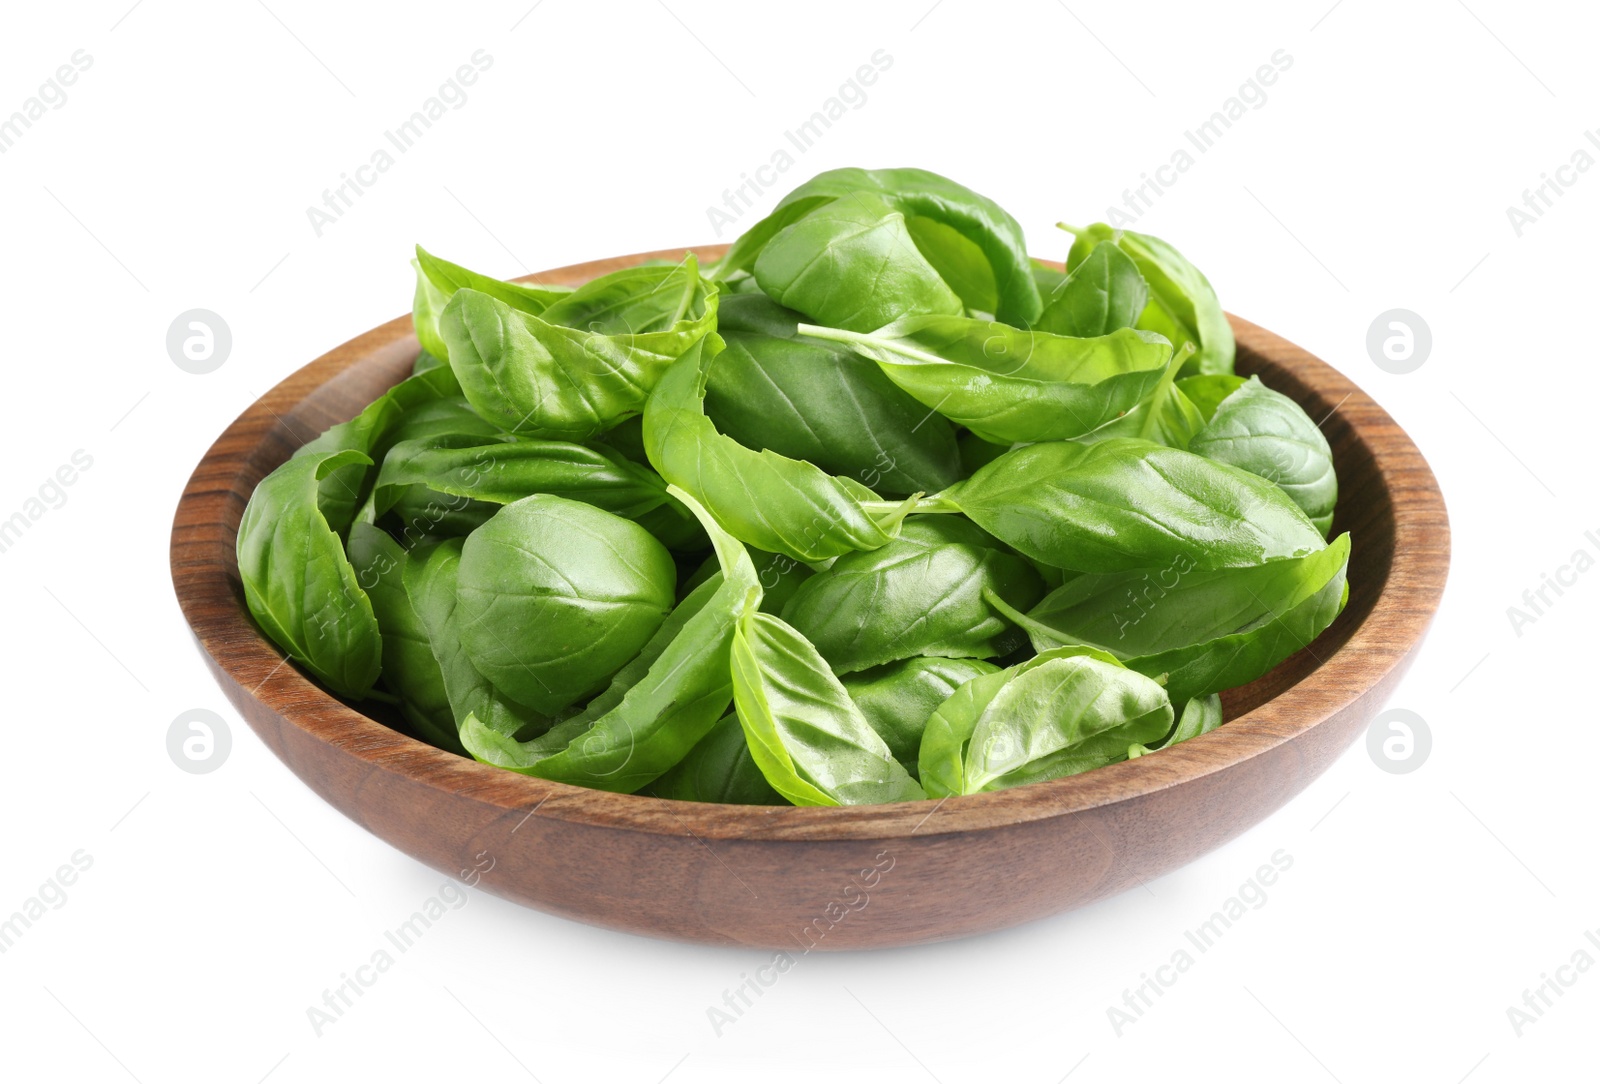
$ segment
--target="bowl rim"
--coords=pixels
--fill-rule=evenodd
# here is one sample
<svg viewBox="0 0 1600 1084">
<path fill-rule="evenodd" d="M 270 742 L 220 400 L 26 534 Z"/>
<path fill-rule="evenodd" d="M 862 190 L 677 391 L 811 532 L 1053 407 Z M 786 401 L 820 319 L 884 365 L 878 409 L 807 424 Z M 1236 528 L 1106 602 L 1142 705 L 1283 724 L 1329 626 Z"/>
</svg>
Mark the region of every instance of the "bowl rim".
<svg viewBox="0 0 1600 1084">
<path fill-rule="evenodd" d="M 1271 360 L 1355 422 L 1348 426 L 1383 478 L 1404 480 L 1388 488 L 1395 530 L 1390 565 L 1370 612 L 1339 647 L 1299 681 L 1216 730 L 1154 755 L 1076 775 L 990 793 L 887 805 L 830 807 L 748 806 L 676 801 L 637 794 L 618 794 L 527 776 L 445 752 L 376 721 L 321 688 L 285 659 L 256 627 L 242 599 L 234 551 L 240 517 L 253 485 L 249 456 L 276 431 L 295 447 L 301 442 L 284 419 L 307 395 L 352 366 L 381 352 L 398 359 L 419 349 L 407 314 L 358 335 L 287 376 L 233 420 L 207 451 L 185 486 L 173 520 L 170 557 L 175 593 L 196 640 L 231 699 L 252 698 L 290 725 L 378 771 L 503 810 L 616 830 L 715 839 L 822 841 L 880 839 L 981 831 L 1063 816 L 1139 798 L 1220 772 L 1278 748 L 1344 711 L 1405 662 L 1432 621 L 1449 572 L 1449 524 L 1442 493 L 1421 451 L 1382 408 L 1342 373 L 1266 329 L 1229 315 L 1240 347 Z M 518 282 L 578 282 L 647 259 L 677 259 L 688 250 L 708 260 L 720 258 L 726 244 L 660 250 L 580 263 L 524 276 Z M 1366 439 L 1375 426 L 1384 430 L 1380 442 Z"/>
</svg>

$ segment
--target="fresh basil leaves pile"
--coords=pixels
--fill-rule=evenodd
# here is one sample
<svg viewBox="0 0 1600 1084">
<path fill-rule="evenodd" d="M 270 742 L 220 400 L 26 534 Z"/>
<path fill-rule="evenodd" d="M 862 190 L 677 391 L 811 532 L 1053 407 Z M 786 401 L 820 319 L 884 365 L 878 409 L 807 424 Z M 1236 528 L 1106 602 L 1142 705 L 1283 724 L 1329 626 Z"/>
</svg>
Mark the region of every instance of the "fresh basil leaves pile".
<svg viewBox="0 0 1600 1084">
<path fill-rule="evenodd" d="M 994 202 L 926 170 L 825 172 L 792 192 L 717 263 L 645 263 L 566 290 L 494 280 L 417 249 L 414 323 L 423 348 L 412 376 L 301 450 L 257 486 L 240 525 L 237 560 L 250 611 L 283 652 L 340 697 L 391 703 L 418 738 L 509 770 L 599 789 L 732 804 L 864 804 L 972 794 L 1068 775 L 1154 752 L 1222 725 L 1220 691 L 1254 680 L 1319 635 L 1345 605 L 1349 536 L 1328 540 L 1338 490 L 1329 448 L 1317 425 L 1287 396 L 1233 374 L 1232 331 L 1206 278 L 1165 241 L 1100 225 L 1073 231 L 1064 274 L 1029 260 L 1019 224 Z"/>
</svg>

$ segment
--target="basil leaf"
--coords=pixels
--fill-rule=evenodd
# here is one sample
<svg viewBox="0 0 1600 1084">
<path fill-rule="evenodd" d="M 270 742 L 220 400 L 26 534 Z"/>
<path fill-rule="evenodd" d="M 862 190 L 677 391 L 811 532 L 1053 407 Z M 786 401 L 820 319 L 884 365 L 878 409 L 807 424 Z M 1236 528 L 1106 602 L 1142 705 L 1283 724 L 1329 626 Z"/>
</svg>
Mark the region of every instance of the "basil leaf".
<svg viewBox="0 0 1600 1084">
<path fill-rule="evenodd" d="M 652 637 L 673 605 L 677 569 L 668 551 L 642 527 L 589 505 L 548 494 L 535 494 L 508 505 L 464 541 L 458 581 L 459 636 L 472 664 L 497 687 L 517 702 L 545 714 L 554 714 L 603 684 Z"/>
<path fill-rule="evenodd" d="M 773 213 L 737 240 L 720 268 L 723 275 L 750 269 L 762 290 L 779 302 L 829 326 L 866 331 L 907 315 L 977 311 L 1022 328 L 1038 317 L 1041 304 L 1019 224 L 996 203 L 944 177 L 919 169 L 840 169 L 822 173 L 785 196 Z"/>
<path fill-rule="evenodd" d="M 1209 422 L 1222 401 L 1246 383 L 1246 378 L 1231 374 L 1206 374 L 1195 376 L 1185 377 L 1177 381 L 1177 386 L 1196 408 L 1204 422 Z"/>
<path fill-rule="evenodd" d="M 336 693 L 354 699 L 365 697 L 380 674 L 382 649 L 378 621 L 320 501 L 318 484 L 341 468 L 370 465 L 370 458 L 354 449 L 298 455 L 284 463 L 256 485 L 239 525 L 236 549 L 239 572 L 248 607 L 262 629 L 286 653 Z"/>
<path fill-rule="evenodd" d="M 776 616 L 755 611 L 744 614 L 734 635 L 731 657 L 734 703 L 752 755 L 768 782 L 783 796 L 797 805 L 846 805 L 915 800 L 925 795 L 870 725 L 810 642 Z"/>
<path fill-rule="evenodd" d="M 381 462 L 391 444 L 401 436 L 404 426 L 412 416 L 433 417 L 422 412 L 460 395 L 460 387 L 448 369 L 436 368 L 406 378 L 383 394 L 350 421 L 334 425 L 293 454 L 297 457 L 352 450 L 362 453 L 360 458 L 348 459 L 326 473 L 319 485 L 319 501 L 331 528 L 342 537 L 365 499 L 374 464 Z"/>
<path fill-rule="evenodd" d="M 389 510 L 403 489 L 418 485 L 438 494 L 504 506 L 539 492 L 579 501 L 632 520 L 667 502 L 666 485 L 652 470 L 636 465 L 614 449 L 554 441 L 487 441 L 477 436 L 448 435 L 400 442 L 391 449 L 380 468 L 370 499 L 377 517 Z"/>
<path fill-rule="evenodd" d="M 1167 383 L 1160 386 L 1148 397 L 1135 406 L 1127 415 L 1077 439 L 1084 443 L 1093 443 L 1114 438 L 1142 439 L 1170 447 L 1188 450 L 1190 441 L 1206 424 L 1198 409 L 1175 384 Z"/>
<path fill-rule="evenodd" d="M 1280 489 L 1253 474 L 1183 451 L 1144 441 L 1118 438 L 1095 443 L 1055 442 L 1018 447 L 985 466 L 934 502 L 961 510 L 995 537 L 1037 561 L 1082 572 L 1110 572 L 1162 567 L 1182 555 L 1200 569 L 1235 568 L 1313 553 L 1325 544 L 1318 530 Z"/>
<path fill-rule="evenodd" d="M 458 606 L 458 585 L 463 539 L 419 545 L 408 552 L 401 580 L 438 666 L 449 706 L 458 732 L 469 717 L 478 719 L 481 725 L 509 738 L 540 733 L 549 728 L 553 720 L 516 703 L 502 693 L 474 666 L 465 649 L 460 636 L 461 616 Z"/>
<path fill-rule="evenodd" d="M 401 699 L 401 713 L 419 737 L 440 748 L 463 755 L 442 673 L 434 656 L 428 631 L 413 607 L 402 580 L 408 554 L 383 530 L 360 521 L 352 525 L 347 549 L 359 585 L 371 602 L 381 634 L 382 682 Z"/>
<path fill-rule="evenodd" d="M 470 288 L 500 299 L 515 309 L 535 314 L 542 312 L 551 302 L 571 292 L 565 288 L 552 288 L 505 281 L 482 275 L 434 256 L 417 246 L 412 264 L 416 272 L 416 285 L 413 298 L 413 325 L 425 355 L 448 364 L 448 346 L 439 329 L 440 315 L 458 289 Z"/>
<path fill-rule="evenodd" d="M 788 805 L 772 787 L 755 764 L 736 714 L 730 713 L 717 722 L 706 736 L 699 741 L 677 765 L 655 781 L 649 789 L 654 796 L 667 799 L 749 805 Z"/>
<path fill-rule="evenodd" d="M 862 363 L 849 348 L 795 335 L 799 316 L 758 293 L 724 298 L 720 305 L 718 331 L 727 346 L 709 372 L 704 409 L 719 431 L 752 449 L 767 449 L 791 459 L 807 459 L 829 473 L 849 475 L 876 491 L 902 495 L 945 488 L 961 476 L 953 429 L 944 418 L 931 413 L 872 365 Z"/>
<path fill-rule="evenodd" d="M 1199 412 L 1176 387 L 1176 376 L 1192 351 L 1192 345 L 1186 344 L 1173 354 L 1154 390 L 1125 415 L 1078 439 L 1082 443 L 1094 443 L 1108 439 L 1123 437 L 1149 441 L 1186 450 L 1189 441 L 1205 424 Z"/>
<path fill-rule="evenodd" d="M 448 363 L 424 348 L 417 356 L 413 363 L 412 375 L 417 375 L 430 370 L 448 366 Z"/>
<path fill-rule="evenodd" d="M 1165 748 L 1219 728 L 1224 723 L 1223 710 L 1220 698 L 1216 693 L 1207 696 L 1192 698 L 1184 706 L 1174 730 L 1161 747 Z"/>
<path fill-rule="evenodd" d="M 700 277 L 692 253 L 679 266 L 624 269 L 588 283 L 537 314 L 519 310 L 497 296 L 471 288 L 458 289 L 440 316 L 440 334 L 449 347 L 450 364 L 472 406 L 486 419 L 517 435 L 576 440 L 590 438 L 642 409 L 652 389 L 669 366 L 716 327 L 716 289 Z"/>
<path fill-rule="evenodd" d="M 971 680 L 955 691 L 928 719 L 919 754 L 921 782 L 930 798 L 991 791 L 1083 772 L 1125 757 L 1130 745 L 1159 739 L 1172 728 L 1173 708 L 1162 686 L 1092 649 L 1069 647 L 1043 653 L 1017 666 Z"/>
<path fill-rule="evenodd" d="M 971 679 L 998 671 L 998 667 L 978 659 L 917 657 L 887 664 L 846 676 L 842 680 L 844 687 L 871 727 L 883 738 L 891 753 L 914 779 L 919 776 L 918 757 L 926 720 L 956 689 Z"/>
<path fill-rule="evenodd" d="M 952 516 L 922 516 L 906 521 L 900 537 L 871 552 L 846 554 L 799 586 L 781 613 L 784 619 L 813 644 L 835 673 L 848 673 L 919 655 L 987 658 L 1006 654 L 1023 642 L 1008 620 L 984 599 L 987 591 L 1016 609 L 1025 608 L 1044 594 L 1041 580 L 1028 561 L 1004 550 L 974 524 Z"/>
<path fill-rule="evenodd" d="M 1063 225 L 1075 238 L 1067 259 L 1069 272 L 1083 264 L 1095 248 L 1109 241 L 1131 258 L 1149 288 L 1149 299 L 1135 326 L 1165 336 L 1176 350 L 1191 342 L 1196 350 L 1180 375 L 1187 376 L 1203 373 L 1232 373 L 1236 346 L 1232 329 L 1207 278 L 1168 243 L 1152 236 L 1114 228 L 1102 223 L 1081 230 Z"/>
<path fill-rule="evenodd" d="M 862 505 L 877 495 L 853 479 L 831 476 L 809 462 L 787 458 L 771 451 L 755 451 L 718 432 L 702 410 L 706 380 L 721 339 L 697 345 L 669 369 L 649 401 L 644 416 L 644 440 L 651 463 L 664 479 L 694 495 L 723 529 L 750 546 L 803 561 L 821 561 L 855 550 L 873 549 L 888 542 L 909 506 L 876 517 Z"/>
<path fill-rule="evenodd" d="M 961 299 L 918 252 L 902 215 L 875 194 L 854 193 L 843 199 L 826 203 L 777 234 L 756 259 L 751 271 L 763 292 L 787 307 L 843 327 L 859 330 L 880 326 L 908 313 L 958 313 L 964 310 Z"/>
<path fill-rule="evenodd" d="M 711 548 L 710 540 L 698 520 L 678 500 L 669 497 L 668 502 L 637 517 L 635 521 L 645 528 L 675 554 L 700 554 Z"/>
<path fill-rule="evenodd" d="M 1062 336 L 1087 337 L 1106 335 L 1119 329 L 1134 327 L 1148 300 L 1149 290 L 1135 263 L 1116 245 L 1099 245 L 1046 295 L 1043 311 L 1033 325 L 1034 330 Z"/>
<path fill-rule="evenodd" d="M 847 344 L 877 364 L 887 376 L 918 401 L 992 443 L 1069 439 L 1087 433 L 1127 412 L 1157 387 L 1172 355 L 1168 343 L 1157 335 L 1126 328 L 1095 338 L 1071 338 L 960 316 L 912 316 L 867 334 L 802 324 L 801 334 Z"/>
<path fill-rule="evenodd" d="M 988 599 L 1028 630 L 1036 651 L 1067 644 L 1090 645 L 1110 653 L 1129 668 L 1152 677 L 1166 676 L 1167 690 L 1176 703 L 1250 682 L 1314 640 L 1337 617 L 1345 601 L 1350 536 L 1344 534 L 1324 549 L 1303 558 L 1271 561 L 1251 567 L 1205 571 L 1182 555 L 1160 569 L 1078 576 L 1054 591 L 1025 616 L 1015 613 L 1002 598 Z"/>
<path fill-rule="evenodd" d="M 462 723 L 462 741 L 476 759 L 527 774 L 617 792 L 635 792 L 684 758 L 727 710 L 732 694 L 729 661 L 735 627 L 744 615 L 758 606 L 762 592 L 752 564 L 738 541 L 722 530 L 686 492 L 675 490 L 671 494 L 686 505 L 706 527 L 723 570 L 680 603 L 648 644 L 577 717 L 559 724 L 534 741 L 518 742 L 472 716 Z"/>
<path fill-rule="evenodd" d="M 568 288 L 510 282 L 479 274 L 428 253 L 419 244 L 412 262 L 417 278 L 413 302 L 413 322 L 415 331 L 425 352 L 441 360 L 448 360 L 448 348 L 438 329 L 439 316 L 458 289 L 470 288 L 497 298 L 519 311 L 535 314 L 541 313 L 554 301 L 571 292 Z"/>
<path fill-rule="evenodd" d="M 801 584 L 814 575 L 813 568 L 783 555 L 747 548 L 763 591 L 760 610 L 778 615 Z M 720 566 L 714 553 L 680 586 L 680 594 L 685 594 L 717 573 Z"/>
<path fill-rule="evenodd" d="M 1068 277 L 1065 272 L 1045 264 L 1041 261 L 1030 258 L 1030 270 L 1043 303 L 1048 303 L 1049 299 Z"/>
<path fill-rule="evenodd" d="M 958 439 L 958 443 L 963 473 L 969 475 L 1011 449 L 1011 443 L 998 444 L 985 441 L 969 432 L 964 434 Z"/>
<path fill-rule="evenodd" d="M 438 327 L 439 316 L 448 301 L 448 296 L 431 282 L 417 260 L 413 260 L 412 265 L 416 273 L 416 282 L 413 295 L 413 328 L 423 350 L 413 368 L 413 375 L 436 366 L 424 363 L 422 359 L 429 358 L 448 364 L 448 347 L 440 335 Z"/>
<path fill-rule="evenodd" d="M 1255 376 L 1219 402 L 1206 426 L 1189 441 L 1189 451 L 1250 472 L 1277 484 L 1301 508 L 1325 537 L 1331 529 L 1337 496 L 1337 481 L 1330 447 L 1320 428 L 1292 399 L 1263 385 Z"/>
</svg>

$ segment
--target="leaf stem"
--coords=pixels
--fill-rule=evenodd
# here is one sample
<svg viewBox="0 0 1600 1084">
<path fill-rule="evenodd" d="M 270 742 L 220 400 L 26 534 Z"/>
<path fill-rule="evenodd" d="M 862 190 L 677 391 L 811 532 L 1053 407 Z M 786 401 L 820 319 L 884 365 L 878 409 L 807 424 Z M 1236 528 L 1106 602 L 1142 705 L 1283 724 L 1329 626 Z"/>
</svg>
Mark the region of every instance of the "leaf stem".
<svg viewBox="0 0 1600 1084">
<path fill-rule="evenodd" d="M 801 323 L 797 327 L 797 334 L 818 339 L 848 343 L 863 342 L 870 341 L 870 337 L 866 335 L 841 329 L 824 326 Z"/>
<path fill-rule="evenodd" d="M 1159 422 L 1160 412 L 1176 378 L 1176 373 L 1182 365 L 1194 352 L 1194 343 L 1186 341 L 1173 355 L 1164 373 L 1151 395 L 1147 412 L 1139 433 L 1140 439 L 1151 440 Z"/>
<path fill-rule="evenodd" d="M 859 504 L 868 514 L 874 516 L 904 512 L 908 514 L 958 514 L 962 511 L 951 499 L 936 495 L 918 499 L 908 507 L 905 501 L 863 501 Z"/>
</svg>

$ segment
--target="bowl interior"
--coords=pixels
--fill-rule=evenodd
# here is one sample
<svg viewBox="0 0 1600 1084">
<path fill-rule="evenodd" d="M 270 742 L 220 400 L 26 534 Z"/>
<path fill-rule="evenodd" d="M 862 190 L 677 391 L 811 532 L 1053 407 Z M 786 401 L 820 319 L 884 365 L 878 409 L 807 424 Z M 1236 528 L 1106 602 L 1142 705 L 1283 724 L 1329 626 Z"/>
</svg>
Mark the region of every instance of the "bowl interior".
<svg viewBox="0 0 1600 1084">
<path fill-rule="evenodd" d="M 1332 448 L 1341 486 L 1333 532 L 1352 532 L 1349 605 L 1323 635 L 1262 678 L 1222 694 L 1228 726 L 1163 754 L 1159 767 L 1148 760 L 1003 792 L 949 800 L 947 812 L 953 826 L 1007 823 L 1117 801 L 1213 772 L 1286 742 L 1366 694 L 1401 664 L 1423 632 L 1442 589 L 1449 533 L 1441 500 L 1425 461 L 1389 417 L 1343 376 L 1304 352 L 1250 323 L 1235 319 L 1240 375 L 1257 375 L 1319 420 Z M 173 530 L 173 574 L 181 603 L 230 696 L 261 701 L 294 725 L 367 760 L 442 788 L 467 788 L 483 800 L 518 809 L 557 792 L 573 818 L 642 827 L 660 799 L 583 790 L 478 765 L 403 736 L 396 715 L 378 704 L 343 705 L 299 674 L 281 676 L 262 689 L 263 678 L 281 659 L 249 619 L 233 551 L 240 516 L 254 484 L 328 426 L 348 419 L 408 373 L 419 348 L 405 316 L 349 342 L 288 378 L 245 412 L 218 441 L 189 484 Z M 907 811 L 893 807 L 768 810 L 756 830 L 774 837 L 893 832 L 908 829 Z M 677 809 L 672 818 L 699 834 L 729 839 L 751 831 L 751 808 L 666 802 Z M 588 264 L 541 274 L 540 282 L 575 282 L 652 257 L 680 255 L 674 250 Z M 1395 566 L 1403 536 L 1414 559 L 1398 585 L 1408 595 L 1386 621 L 1371 622 L 1375 609 L 1396 584 Z M 1403 508 L 1397 509 L 1393 478 L 1407 479 Z M 697 250 L 708 260 L 721 255 L 719 246 Z"/>
</svg>

